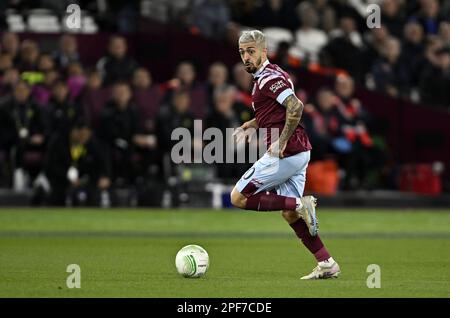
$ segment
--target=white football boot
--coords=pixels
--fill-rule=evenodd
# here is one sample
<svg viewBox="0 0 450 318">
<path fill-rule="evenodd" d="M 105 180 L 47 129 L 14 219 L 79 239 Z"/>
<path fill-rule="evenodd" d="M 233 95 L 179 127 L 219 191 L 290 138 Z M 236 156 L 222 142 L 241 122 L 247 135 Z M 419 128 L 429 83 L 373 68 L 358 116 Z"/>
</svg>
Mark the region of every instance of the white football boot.
<svg viewBox="0 0 450 318">
<path fill-rule="evenodd" d="M 296 211 L 299 215 L 305 222 L 309 230 L 310 235 L 312 236 L 316 236 L 318 232 L 318 221 L 316 215 L 315 208 L 317 204 L 317 200 L 315 197 L 311 196 L 305 196 L 300 198 L 301 204 L 302 202 L 302 206 L 301 208 L 297 208 Z"/>
<path fill-rule="evenodd" d="M 318 263 L 318 266 L 308 275 L 301 277 L 301 280 L 308 280 L 321 279 L 336 278 L 339 276 L 340 272 L 340 268 L 337 262 L 331 257 L 330 258 L 324 261 Z"/>
</svg>

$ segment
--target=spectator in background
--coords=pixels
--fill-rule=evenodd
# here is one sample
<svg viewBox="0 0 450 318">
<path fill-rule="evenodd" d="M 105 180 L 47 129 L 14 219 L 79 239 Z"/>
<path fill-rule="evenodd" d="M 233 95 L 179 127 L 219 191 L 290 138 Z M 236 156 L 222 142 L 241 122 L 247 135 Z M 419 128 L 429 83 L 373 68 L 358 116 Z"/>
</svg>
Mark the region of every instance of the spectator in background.
<svg viewBox="0 0 450 318">
<path fill-rule="evenodd" d="M 401 9 L 400 1 L 396 0 L 385 0 L 381 2 L 381 20 L 383 24 L 388 29 L 390 34 L 391 34 L 397 38 L 402 38 L 403 32 L 404 22 L 405 24 L 405 18 Z"/>
<path fill-rule="evenodd" d="M 425 54 L 425 44 L 424 33 L 421 25 L 417 23 L 413 22 L 408 22 L 404 28 L 404 36 L 402 44 L 401 55 L 400 60 L 401 58 L 402 63 L 408 67 L 409 80 L 409 84 L 415 87 L 419 86 L 418 85 L 420 75 L 426 63 Z"/>
<path fill-rule="evenodd" d="M 436 60 L 435 64 L 430 63 L 424 70 L 420 78 L 420 89 L 421 101 L 426 104 L 433 106 L 444 107 L 449 110 L 450 108 L 450 47 L 441 47 L 436 53 Z"/>
<path fill-rule="evenodd" d="M 371 71 L 371 67 L 378 59 L 382 57 L 382 53 L 383 49 L 387 44 L 387 43 L 392 37 L 389 32 L 387 28 L 384 24 L 380 24 L 380 28 L 374 28 L 367 32 L 365 36 L 366 46 L 365 55 L 366 65 L 364 68 L 366 73 Z"/>
<path fill-rule="evenodd" d="M 148 133 L 155 133 L 156 125 L 156 120 L 159 110 L 159 105 L 162 99 L 163 95 L 161 88 L 157 85 L 153 84 L 151 73 L 146 68 L 138 68 L 134 73 L 132 83 L 134 101 L 143 117 L 143 128 Z"/>
<path fill-rule="evenodd" d="M 252 17 L 253 13 L 256 3 L 256 1 L 252 0 L 230 0 L 228 1 L 230 8 L 231 14 L 233 21 L 241 25 L 252 25 Z"/>
<path fill-rule="evenodd" d="M 348 140 L 353 143 L 357 140 L 365 147 L 372 147 L 372 139 L 369 134 L 367 127 L 369 120 L 368 114 L 364 109 L 360 100 L 354 96 L 355 87 L 354 80 L 350 77 L 345 75 L 341 75 L 336 78 L 335 85 L 335 94 L 336 92 L 335 104 L 341 116 L 340 120 L 343 126 L 342 130 Z"/>
<path fill-rule="evenodd" d="M 208 104 L 212 106 L 214 103 L 214 91 L 217 89 L 222 87 L 226 85 L 228 80 L 228 70 L 226 66 L 221 62 L 214 62 L 209 68 L 208 80 L 207 84 Z"/>
<path fill-rule="evenodd" d="M 83 108 L 69 99 L 69 90 L 67 84 L 63 81 L 59 80 L 52 86 L 52 95 L 49 104 L 49 134 L 51 135 L 58 134 L 67 135 L 77 122 L 84 121 L 84 115 Z"/>
<path fill-rule="evenodd" d="M 378 91 L 385 93 L 393 97 L 409 97 L 410 70 L 403 60 L 400 58 L 401 50 L 400 42 L 396 39 L 392 38 L 387 43 L 382 52 L 382 58 L 376 61 L 372 68 L 372 74 L 375 82 L 375 86 Z"/>
<path fill-rule="evenodd" d="M 440 3 L 436 0 L 423 0 L 419 2 L 421 7 L 419 13 L 410 17 L 410 20 L 415 21 L 422 25 L 423 29 L 427 35 L 434 35 L 438 34 L 439 26 L 440 21 L 441 23 L 440 11 L 439 13 L 440 7 Z"/>
<path fill-rule="evenodd" d="M 295 33 L 295 37 L 296 41 L 294 47 L 298 52 L 298 56 L 308 64 L 309 62 L 318 63 L 318 55 L 321 49 L 327 44 L 328 40 L 327 36 L 324 31 L 317 29 L 318 21 L 318 16 L 313 6 L 307 2 L 303 2 L 298 7 L 298 13 L 301 23 L 301 27 Z"/>
<path fill-rule="evenodd" d="M 347 75 L 340 75 L 336 77 L 334 90 L 336 98 L 334 102 L 343 117 L 343 120 L 347 121 L 347 124 L 356 118 L 359 120 L 366 121 L 366 114 L 363 108 L 360 100 L 354 96 L 355 92 L 355 83 L 354 79 Z"/>
<path fill-rule="evenodd" d="M 163 23 L 170 23 L 179 24 L 184 26 L 188 26 L 189 9 L 192 4 L 191 1 L 181 0 L 174 0 L 170 1 L 164 0 L 155 0 L 151 1 L 143 2 L 141 14 L 154 20 L 159 21 Z"/>
<path fill-rule="evenodd" d="M 196 73 L 195 68 L 193 64 L 189 62 L 181 62 L 177 67 L 174 81 L 175 85 L 168 95 L 169 101 L 174 91 L 179 89 L 187 91 L 190 95 L 190 110 L 193 116 L 197 119 L 203 119 L 207 114 L 208 109 L 207 100 L 207 91 L 203 85 L 196 81 Z"/>
<path fill-rule="evenodd" d="M 44 73 L 55 69 L 55 63 L 52 57 L 48 54 L 41 54 L 38 59 L 37 64 L 37 69 L 42 72 Z"/>
<path fill-rule="evenodd" d="M 31 90 L 27 83 L 23 81 L 19 81 L 14 88 L 12 96 L 4 97 L 0 104 L 0 147 L 8 154 L 8 158 L 12 158 L 12 167 L 14 171 L 13 187 L 17 191 L 23 191 L 27 187 L 26 180 L 26 171 L 32 178 L 39 172 L 35 169 L 38 161 L 30 159 L 26 156 L 32 151 L 43 156 L 46 137 L 46 128 L 43 114 L 41 110 L 33 101 L 31 97 Z"/>
<path fill-rule="evenodd" d="M 31 40 L 24 40 L 21 45 L 20 52 L 20 59 L 18 64 L 18 68 L 21 72 L 30 71 L 34 71 L 37 69 L 37 65 L 40 53 L 40 50 L 37 43 Z"/>
<path fill-rule="evenodd" d="M 112 161 L 113 180 L 119 187 L 133 182 L 135 178 L 141 173 L 144 167 L 140 166 L 135 161 L 135 156 L 139 150 L 143 150 L 140 154 L 146 155 L 145 150 L 153 149 L 156 145 L 156 138 L 152 135 L 144 135 L 142 127 L 141 116 L 132 103 L 131 105 L 131 90 L 128 84 L 124 82 L 119 82 L 114 85 L 112 95 L 112 99 L 104 108 L 101 113 L 98 135 L 110 149 Z M 143 162 L 146 162 L 144 157 Z"/>
<path fill-rule="evenodd" d="M 335 95 L 330 89 L 322 88 L 317 92 L 316 100 L 314 104 L 309 103 L 305 105 L 303 122 L 308 133 L 311 143 L 315 150 L 312 154 L 312 160 L 323 160 L 327 154 L 331 153 L 331 142 L 332 138 L 340 134 L 340 115 L 335 104 Z"/>
<path fill-rule="evenodd" d="M 51 97 L 53 84 L 57 81 L 59 77 L 59 73 L 55 70 L 50 70 L 43 73 L 44 78 L 42 83 L 36 83 L 32 88 L 33 97 L 39 106 L 46 108 Z"/>
<path fill-rule="evenodd" d="M 132 58 L 127 55 L 127 43 L 125 38 L 121 36 L 114 36 L 110 38 L 108 46 L 108 54 L 99 60 L 97 64 L 97 68 L 102 75 L 103 85 L 111 85 L 118 81 L 127 81 L 131 80 L 133 73 L 138 66 L 137 62 Z"/>
<path fill-rule="evenodd" d="M 235 87 L 226 83 L 225 85 L 218 87 L 214 92 L 214 106 L 213 110 L 206 120 L 207 124 L 206 127 L 218 127 L 225 135 L 226 128 L 235 128 L 240 126 L 246 121 L 250 120 L 252 116 L 251 110 L 239 104 L 235 104 Z"/>
<path fill-rule="evenodd" d="M 13 67 L 13 62 L 11 57 L 12 56 L 7 53 L 1 53 L 0 56 L 0 76 L 4 76 L 3 75 L 7 69 L 9 69 Z"/>
<path fill-rule="evenodd" d="M 255 26 L 264 28 L 269 27 L 278 27 L 286 29 L 293 31 L 297 29 L 299 25 L 298 19 L 296 15 L 291 13 L 295 12 L 295 7 L 291 0 L 264 0 L 261 6 L 256 8 L 254 11 L 252 25 Z"/>
<path fill-rule="evenodd" d="M 335 103 L 339 112 L 340 120 L 340 137 L 334 139 L 332 142 L 333 147 L 338 154 L 341 167 L 344 167 L 347 173 L 344 180 L 344 189 L 354 189 L 367 186 L 367 177 L 371 171 L 380 165 L 378 158 L 379 151 L 374 145 L 372 137 L 369 132 L 367 126 L 369 120 L 359 100 L 354 97 L 354 82 L 352 78 L 348 76 L 342 75 L 337 77 L 335 84 L 335 90 L 337 98 Z"/>
<path fill-rule="evenodd" d="M 153 82 L 152 81 L 152 77 L 150 73 L 146 68 L 141 67 L 137 69 L 136 69 L 133 75 L 132 82 L 132 87 L 137 91 L 144 91 L 150 88 L 151 88 Z"/>
<path fill-rule="evenodd" d="M 54 68 L 54 62 L 50 55 L 46 54 L 43 54 L 38 57 L 36 65 L 36 70 L 32 71 L 29 71 L 24 74 L 24 78 L 32 85 L 32 93 L 34 98 L 38 105 L 46 107 L 51 96 L 52 85 L 56 80 L 59 76 L 59 74 Z"/>
<path fill-rule="evenodd" d="M 237 63 L 233 68 L 233 76 L 234 82 L 237 86 L 236 97 L 236 102 L 244 105 L 250 108 L 252 107 L 252 101 L 251 92 L 253 85 L 253 80 L 252 75 L 247 72 L 244 65 L 241 63 Z"/>
<path fill-rule="evenodd" d="M 11 94 L 13 91 L 13 89 L 19 81 L 20 79 L 20 75 L 18 70 L 14 68 L 10 68 L 6 70 L 5 70 L 3 75 L 0 79 L 0 97 Z"/>
<path fill-rule="evenodd" d="M 195 2 L 195 3 L 191 9 L 191 14 L 192 24 L 199 29 L 201 34 L 207 37 L 221 38 L 225 37 L 228 25 L 230 21 L 230 14 L 228 4 L 223 0 L 200 0 Z"/>
<path fill-rule="evenodd" d="M 53 136 L 49 144 L 44 166 L 45 174 L 49 181 L 51 189 L 49 204 L 61 206 L 67 205 L 72 206 L 99 205 L 106 207 L 110 206 L 110 197 L 108 191 L 111 185 L 110 176 L 110 165 L 107 154 L 102 144 L 96 139 L 87 123 L 81 122 L 76 122 L 76 125 L 71 129 L 69 134 L 57 134 Z"/>
<path fill-rule="evenodd" d="M 98 119 L 103 108 L 105 104 L 109 101 L 111 93 L 110 94 L 111 89 L 108 87 L 102 87 L 102 78 L 100 72 L 96 70 L 89 70 L 87 77 L 87 82 L 79 96 L 79 104 L 83 105 L 86 119 L 91 126 L 95 129 L 98 127 Z"/>
<path fill-rule="evenodd" d="M 333 1 L 328 1 L 328 5 L 333 8 L 333 9 L 336 14 L 336 18 L 339 22 L 344 18 L 349 18 L 354 21 L 356 30 L 361 32 L 366 29 L 366 22 L 365 20 L 357 9 L 358 6 L 355 6 L 354 2 L 358 2 L 354 0 L 331 0 Z"/>
<path fill-rule="evenodd" d="M 340 29 L 335 32 L 331 36 L 332 38 L 326 46 L 321 50 L 321 64 L 328 67 L 340 68 L 346 70 L 359 82 L 363 80 L 364 65 L 363 45 L 361 37 L 357 30 L 355 20 L 350 17 L 343 17 L 340 21 Z"/>
<path fill-rule="evenodd" d="M 450 47 L 450 22 L 449 22 L 444 21 L 440 23 L 439 30 L 439 35 L 444 45 Z"/>
<path fill-rule="evenodd" d="M 449 21 L 450 19 L 450 2 L 448 1 L 444 1 L 442 4 L 441 10 L 444 21 L 445 20 Z"/>
<path fill-rule="evenodd" d="M 278 45 L 276 52 L 269 57 L 271 63 L 275 64 L 281 67 L 282 69 L 299 68 L 301 64 L 301 59 L 293 56 L 290 54 L 291 48 L 291 46 L 289 42 L 285 41 L 281 41 Z"/>
<path fill-rule="evenodd" d="M 317 27 L 322 30 L 327 34 L 334 30 L 336 27 L 336 20 L 337 20 L 335 11 L 334 10 L 329 4 L 327 0 L 313 0 L 312 3 L 318 15 L 318 23 Z"/>
<path fill-rule="evenodd" d="M 60 37 L 59 46 L 58 50 L 53 53 L 53 57 L 56 62 L 57 66 L 61 69 L 66 69 L 71 63 L 75 62 L 79 62 L 80 57 L 79 57 L 77 40 L 75 36 L 69 34 L 65 34 Z"/>
<path fill-rule="evenodd" d="M 194 117 L 190 111 L 190 105 L 191 101 L 189 92 L 180 89 L 174 91 L 168 104 L 162 106 L 158 115 L 157 122 L 157 139 L 161 156 L 168 158 L 166 159 L 162 159 L 172 165 L 172 161 L 166 156 L 169 156 L 172 148 L 178 141 L 171 140 L 171 135 L 173 130 L 179 127 L 189 129 L 191 136 L 194 136 Z M 165 174 L 172 174 L 172 171 L 165 171 Z"/>
<path fill-rule="evenodd" d="M 85 76 L 83 68 L 81 64 L 77 62 L 73 62 L 68 65 L 67 70 L 67 85 L 69 90 L 70 100 L 77 100 L 82 92 L 86 84 L 87 80 L 86 76 Z"/>
<path fill-rule="evenodd" d="M 250 109 L 238 104 L 234 104 L 235 94 L 235 88 L 230 85 L 225 85 L 217 88 L 214 92 L 214 107 L 207 119 L 205 128 L 212 127 L 218 128 L 222 133 L 225 138 L 230 138 L 223 141 L 222 158 L 225 158 L 225 154 L 229 153 L 233 153 L 237 150 L 234 144 L 234 137 L 226 133 L 227 128 L 236 128 L 242 125 L 246 121 L 250 120 L 252 116 Z M 231 181 L 232 179 L 242 175 L 249 167 L 247 164 L 224 163 L 218 163 L 216 166 L 217 177 Z"/>
<path fill-rule="evenodd" d="M 8 53 L 11 57 L 15 66 L 18 64 L 20 58 L 19 53 L 20 42 L 19 38 L 16 33 L 10 32 L 4 32 L 2 36 L 1 44 L 0 47 L 2 48 L 2 52 L 4 53 Z"/>
</svg>

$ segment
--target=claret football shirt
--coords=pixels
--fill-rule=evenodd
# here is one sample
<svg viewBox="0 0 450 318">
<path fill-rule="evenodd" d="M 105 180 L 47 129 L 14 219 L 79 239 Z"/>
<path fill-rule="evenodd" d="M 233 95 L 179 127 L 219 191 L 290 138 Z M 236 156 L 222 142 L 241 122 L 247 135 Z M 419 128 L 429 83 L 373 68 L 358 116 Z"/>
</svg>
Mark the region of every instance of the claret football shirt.
<svg viewBox="0 0 450 318">
<path fill-rule="evenodd" d="M 258 71 L 253 74 L 252 106 L 255 114 L 255 117 L 259 127 L 268 129 L 265 142 L 268 149 L 272 142 L 271 129 L 278 128 L 278 137 L 284 128 L 286 117 L 286 109 L 282 104 L 289 95 L 295 94 L 293 84 L 288 74 L 277 65 L 273 64 L 266 60 Z M 311 150 L 312 148 L 305 130 L 300 123 L 288 141 L 284 154 L 285 157 L 291 156 L 301 152 Z"/>
</svg>

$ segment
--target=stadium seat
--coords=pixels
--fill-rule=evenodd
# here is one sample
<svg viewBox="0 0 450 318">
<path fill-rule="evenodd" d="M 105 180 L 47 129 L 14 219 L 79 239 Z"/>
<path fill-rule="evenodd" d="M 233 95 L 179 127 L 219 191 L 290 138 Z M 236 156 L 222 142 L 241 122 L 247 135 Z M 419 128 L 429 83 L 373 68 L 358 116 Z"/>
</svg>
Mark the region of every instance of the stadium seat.
<svg viewBox="0 0 450 318">
<path fill-rule="evenodd" d="M 307 170 L 307 173 L 305 189 L 305 193 L 311 193 L 318 194 L 326 196 L 330 196 L 335 195 L 338 189 L 339 182 L 338 167 L 337 163 L 333 160 L 324 160 L 322 161 L 317 161 L 309 163 Z"/>
<path fill-rule="evenodd" d="M 24 32 L 26 29 L 26 25 L 23 19 L 22 15 L 18 14 L 14 11 L 8 11 L 6 14 L 6 19 L 8 26 L 9 31 L 14 32 Z"/>
<path fill-rule="evenodd" d="M 407 164 L 402 167 L 400 175 L 400 191 L 411 192 L 426 195 L 438 195 L 442 193 L 442 182 L 439 174 L 434 171 L 432 164 Z"/>
<path fill-rule="evenodd" d="M 50 10 L 42 9 L 35 9 L 30 11 L 28 18 L 27 24 L 28 30 L 33 32 L 52 33 L 57 33 L 61 32 L 61 26 L 58 17 L 52 14 Z"/>
<path fill-rule="evenodd" d="M 81 32 L 87 34 L 92 34 L 97 33 L 98 29 L 98 25 L 95 22 L 94 18 L 86 14 L 87 15 L 83 15 L 82 13 L 82 23 Z"/>
</svg>

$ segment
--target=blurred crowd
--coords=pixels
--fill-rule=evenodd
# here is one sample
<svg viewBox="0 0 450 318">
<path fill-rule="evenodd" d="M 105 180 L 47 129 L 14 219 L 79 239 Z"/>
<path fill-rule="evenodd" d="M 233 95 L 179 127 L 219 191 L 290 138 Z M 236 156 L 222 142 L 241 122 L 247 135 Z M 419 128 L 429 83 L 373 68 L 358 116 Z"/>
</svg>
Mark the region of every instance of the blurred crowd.
<svg viewBox="0 0 450 318">
<path fill-rule="evenodd" d="M 178 63 L 171 81 L 155 82 L 150 70 L 142 66 L 128 53 L 127 40 L 118 34 L 110 37 L 105 55 L 93 67 L 84 64 L 78 50 L 80 44 L 74 35 L 64 34 L 60 36 L 58 49 L 50 52 L 41 50 L 39 43 L 29 39 L 20 40 L 17 34 L 3 31 L 0 47 L 0 185 L 20 191 L 33 188 L 38 203 L 61 205 L 94 204 L 110 205 L 110 190 L 144 185 L 149 180 L 168 180 L 179 173 L 169 156 L 176 141 L 170 139 L 174 128 L 183 127 L 193 132 L 195 119 L 202 119 L 202 128 L 215 127 L 225 133 L 225 128 L 235 128 L 253 117 L 251 106 L 252 79 L 241 63 L 228 67 L 219 61 L 209 66 L 207 79 L 198 78 L 193 62 L 185 61 Z M 149 13 L 159 12 L 158 19 L 180 24 L 194 32 L 216 39 L 235 41 L 236 32 L 247 26 L 257 27 L 270 32 L 270 28 L 283 28 L 291 34 L 293 41 L 278 41 L 269 59 L 289 72 L 295 84 L 300 67 L 335 74 L 335 83 L 329 87 L 323 87 L 314 95 L 296 85 L 298 97 L 305 103 L 303 121 L 313 144 L 313 162 L 331 158 L 338 163 L 342 189 L 357 189 L 389 186 L 387 165 L 392 164 L 387 146 L 361 101 L 354 96 L 355 84 L 364 84 L 392 96 L 419 100 L 431 106 L 450 108 L 450 44 L 449 1 L 426 0 L 416 1 L 386 0 L 378 2 L 382 9 L 381 28 L 366 29 L 364 1 L 275 1 L 226 1 L 216 0 L 174 1 L 145 1 Z M 248 164 L 221 164 L 214 165 L 214 177 L 233 184 L 248 169 Z M 193 147 L 202 147 L 198 140 L 193 140 Z"/>
<path fill-rule="evenodd" d="M 450 0 L 375 0 L 369 1 L 359 0 L 218 0 L 171 1 L 155 0 L 148 2 L 151 17 L 164 21 L 171 21 L 189 29 L 193 32 L 219 39 L 227 39 L 234 43 L 240 31 L 245 28 L 256 27 L 261 29 L 269 35 L 269 44 L 274 41 L 273 49 L 277 48 L 279 40 L 283 42 L 282 50 L 285 66 L 298 67 L 325 67 L 334 71 L 345 70 L 360 84 L 388 95 L 450 110 L 450 92 L 445 88 L 450 86 Z M 374 10 L 367 10 L 370 3 L 379 5 L 381 16 L 379 27 L 369 28 L 367 22 L 373 23 L 375 18 L 368 17 Z"/>
<path fill-rule="evenodd" d="M 101 30 L 105 30 L 122 33 L 133 32 L 138 29 L 138 17 L 146 17 L 166 23 L 177 25 L 190 31 L 220 41 L 229 41 L 234 45 L 241 30 L 256 27 L 267 32 L 272 54 L 283 41 L 282 51 L 284 63 L 293 67 L 324 68 L 337 72 L 344 70 L 352 75 L 357 83 L 389 95 L 448 110 L 450 106 L 450 93 L 448 89 L 450 81 L 450 0 L 238 0 L 106 0 L 98 1 L 76 0 L 11 0 L 0 2 L 0 27 L 6 8 L 11 8 L 26 15 L 34 8 L 49 8 L 62 19 L 69 3 L 78 3 L 82 10 L 94 16 Z M 381 19 L 374 18 L 372 10 L 367 9 L 371 3 L 380 7 Z M 381 22 L 375 28 L 373 22 Z"/>
<path fill-rule="evenodd" d="M 79 56 L 77 39 L 72 35 L 61 35 L 58 49 L 53 52 L 41 52 L 38 43 L 28 39 L 20 40 L 16 34 L 7 31 L 1 37 L 0 70 L 0 155 L 3 161 L 0 181 L 18 191 L 34 188 L 48 194 L 48 201 L 54 204 L 68 204 L 67 192 L 90 189 L 82 200 L 96 200 L 112 188 L 131 187 L 150 179 L 165 180 L 178 174 L 170 157 L 173 145 L 179 141 L 171 139 L 172 130 L 179 127 L 187 128 L 194 137 L 194 120 L 202 119 L 202 128 L 217 127 L 226 135 L 226 128 L 235 128 L 253 117 L 251 106 L 252 77 L 240 62 L 230 69 L 220 61 L 210 65 L 206 81 L 199 81 L 194 65 L 189 60 L 179 63 L 171 80 L 161 83 L 154 83 L 150 70 L 140 66 L 127 52 L 127 43 L 124 37 L 115 35 L 110 38 L 106 53 L 93 68 L 85 68 Z M 354 81 L 348 74 L 336 77 L 335 87 L 324 88 L 314 97 L 300 89 L 296 92 L 306 104 L 303 120 L 315 148 L 313 160 L 319 160 L 332 156 L 337 158 L 347 175 L 344 187 L 360 186 L 366 179 L 366 174 L 384 164 L 383 156 L 367 129 L 368 118 L 360 101 L 354 97 Z M 215 165 L 215 177 L 226 182 L 234 182 L 248 168 L 248 164 L 220 164 Z M 292 79 L 296 82 L 296 73 L 291 72 Z M 193 145 L 202 146 L 195 139 Z"/>
<path fill-rule="evenodd" d="M 163 83 L 154 83 L 150 71 L 140 65 L 128 55 L 126 38 L 117 35 L 110 38 L 106 54 L 91 68 L 85 68 L 79 56 L 77 39 L 72 35 L 61 35 L 58 49 L 54 52 L 41 52 L 38 43 L 28 39 L 21 41 L 15 33 L 4 32 L 1 39 L 0 66 L 0 139 L 1 173 L 0 180 L 4 186 L 12 187 L 18 191 L 34 188 L 49 194 L 48 201 L 54 204 L 67 204 L 68 192 L 83 188 L 85 197 L 71 200 L 98 200 L 101 194 L 107 194 L 109 189 L 133 186 L 151 179 L 164 180 L 176 174 L 169 154 L 176 141 L 171 140 L 172 130 L 183 126 L 193 133 L 195 119 L 203 119 L 203 128 L 216 127 L 224 131 L 228 128 L 237 127 L 253 116 L 248 104 L 250 97 L 251 77 L 240 64 L 232 70 L 238 84 L 234 86 L 225 65 L 219 62 L 210 66 L 208 81 L 204 83 L 197 80 L 194 66 L 189 62 L 181 62 L 177 67 L 173 79 Z M 242 165 L 240 170 L 234 165 L 227 165 L 217 170 L 217 178 L 234 178 L 244 171 Z M 243 86 L 244 92 L 237 88 Z"/>
</svg>

